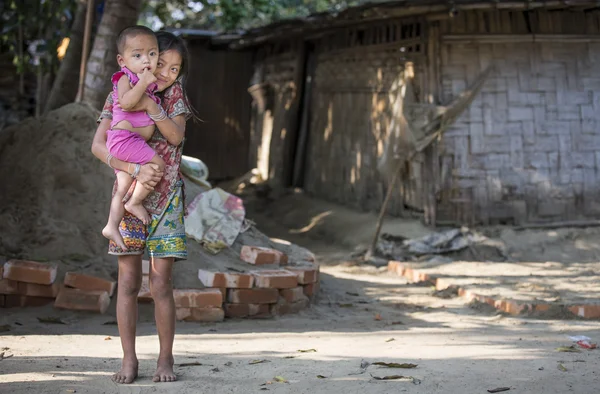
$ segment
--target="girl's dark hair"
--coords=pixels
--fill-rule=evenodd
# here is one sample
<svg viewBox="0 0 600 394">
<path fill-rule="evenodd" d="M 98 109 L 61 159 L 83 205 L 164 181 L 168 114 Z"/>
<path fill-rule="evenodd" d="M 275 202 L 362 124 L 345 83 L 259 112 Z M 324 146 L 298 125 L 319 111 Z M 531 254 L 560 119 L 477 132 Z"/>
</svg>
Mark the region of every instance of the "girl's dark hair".
<svg viewBox="0 0 600 394">
<path fill-rule="evenodd" d="M 195 121 L 200 119 L 197 112 L 190 102 L 186 90 L 186 85 L 190 64 L 190 56 L 187 47 L 182 39 L 171 33 L 166 31 L 159 31 L 155 33 L 158 43 L 160 53 L 170 50 L 174 50 L 178 52 L 182 59 L 181 67 L 178 78 L 181 84 L 183 92 L 183 98 L 185 103 L 190 110 Z"/>
</svg>

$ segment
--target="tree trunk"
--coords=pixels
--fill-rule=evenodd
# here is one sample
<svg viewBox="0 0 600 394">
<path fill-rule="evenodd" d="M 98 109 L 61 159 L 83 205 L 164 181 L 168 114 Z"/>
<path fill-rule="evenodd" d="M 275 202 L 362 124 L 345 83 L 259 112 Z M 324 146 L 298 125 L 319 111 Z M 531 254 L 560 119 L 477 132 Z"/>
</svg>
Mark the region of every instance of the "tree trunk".
<svg viewBox="0 0 600 394">
<path fill-rule="evenodd" d="M 72 28 L 70 34 L 70 39 L 67 51 L 61 63 L 54 83 L 45 107 L 45 112 L 61 107 L 69 103 L 73 102 L 77 93 L 84 32 L 86 11 L 86 4 L 78 1 L 78 5 Z"/>
<path fill-rule="evenodd" d="M 85 79 L 85 85 L 83 95 L 83 101 L 91 104 L 94 108 L 101 109 L 108 93 L 111 89 L 111 76 L 118 68 L 116 60 L 117 51 L 116 44 L 116 38 L 120 31 L 125 28 L 136 24 L 141 7 L 141 0 L 106 0 L 104 11 L 94 42 L 87 65 L 87 73 Z"/>
</svg>

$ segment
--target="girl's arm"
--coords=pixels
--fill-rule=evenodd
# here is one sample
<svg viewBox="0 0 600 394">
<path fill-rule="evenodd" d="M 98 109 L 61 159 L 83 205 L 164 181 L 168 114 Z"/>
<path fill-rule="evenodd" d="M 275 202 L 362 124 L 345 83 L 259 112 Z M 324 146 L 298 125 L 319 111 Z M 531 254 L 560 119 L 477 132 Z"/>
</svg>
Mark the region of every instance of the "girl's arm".
<svg viewBox="0 0 600 394">
<path fill-rule="evenodd" d="M 185 125 L 186 123 L 184 115 L 178 115 L 172 118 L 167 118 L 161 121 L 155 122 L 160 132 L 171 145 L 178 146 L 183 141 L 185 133 Z M 150 115 L 159 115 L 163 109 L 160 105 L 151 100 L 147 101 L 146 112 Z"/>
<path fill-rule="evenodd" d="M 108 165 L 107 159 L 109 154 L 106 144 L 107 138 L 107 132 L 110 127 L 111 119 L 107 118 L 103 118 L 99 124 L 93 139 L 91 150 L 92 152 L 99 160 Z M 157 165 L 149 163 L 142 166 L 138 175 L 137 180 L 144 185 L 147 189 L 152 190 L 161 178 L 163 176 L 163 172 L 159 171 Z M 132 174 L 135 168 L 135 164 L 125 162 L 113 157 L 110 164 L 113 168 L 122 171 Z"/>
</svg>

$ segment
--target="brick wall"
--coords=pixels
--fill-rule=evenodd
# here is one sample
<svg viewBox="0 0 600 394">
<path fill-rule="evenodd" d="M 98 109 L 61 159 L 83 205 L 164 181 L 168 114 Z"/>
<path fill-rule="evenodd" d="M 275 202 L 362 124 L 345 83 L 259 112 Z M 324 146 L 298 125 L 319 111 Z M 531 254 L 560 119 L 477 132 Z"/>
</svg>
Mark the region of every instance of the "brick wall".
<svg viewBox="0 0 600 394">
<path fill-rule="evenodd" d="M 479 96 L 468 110 L 446 134 L 444 139 L 445 155 L 443 162 L 451 168 L 448 188 L 455 190 L 462 201 L 467 200 L 476 220 L 484 222 L 513 222 L 570 219 L 600 215 L 600 203 L 597 198 L 600 181 L 600 90 L 600 43 L 590 42 L 470 43 L 447 43 L 442 46 L 442 87 L 444 102 L 464 90 L 488 64 L 494 65 L 494 70 Z M 451 203 L 444 201 L 440 206 L 441 210 L 448 208 Z"/>
</svg>

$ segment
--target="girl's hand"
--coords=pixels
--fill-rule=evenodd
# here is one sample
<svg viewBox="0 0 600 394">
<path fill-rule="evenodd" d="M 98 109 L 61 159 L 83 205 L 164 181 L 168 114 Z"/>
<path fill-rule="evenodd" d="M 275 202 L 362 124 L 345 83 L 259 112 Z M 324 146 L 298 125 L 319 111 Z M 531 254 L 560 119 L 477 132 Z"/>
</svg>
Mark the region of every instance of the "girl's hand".
<svg viewBox="0 0 600 394">
<path fill-rule="evenodd" d="M 152 163 L 148 163 L 141 166 L 140 172 L 137 177 L 137 181 L 143 185 L 147 190 L 153 190 L 156 185 L 160 180 L 164 174 L 164 172 L 160 171 L 158 165 Z"/>
</svg>

